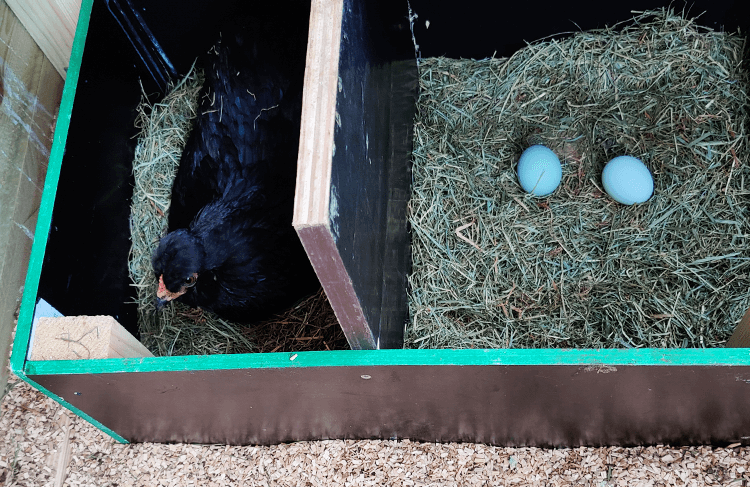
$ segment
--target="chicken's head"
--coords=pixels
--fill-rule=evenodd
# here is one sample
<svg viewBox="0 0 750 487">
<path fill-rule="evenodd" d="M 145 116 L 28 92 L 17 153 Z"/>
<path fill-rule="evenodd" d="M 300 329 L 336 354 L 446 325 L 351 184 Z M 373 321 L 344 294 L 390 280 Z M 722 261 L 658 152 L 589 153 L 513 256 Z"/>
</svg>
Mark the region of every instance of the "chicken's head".
<svg viewBox="0 0 750 487">
<path fill-rule="evenodd" d="M 192 288 L 197 283 L 205 258 L 205 253 L 200 241 L 186 230 L 176 230 L 162 238 L 152 258 L 152 263 L 155 275 L 160 277 L 157 293 L 157 309 L 167 302 L 182 296 Z"/>
</svg>

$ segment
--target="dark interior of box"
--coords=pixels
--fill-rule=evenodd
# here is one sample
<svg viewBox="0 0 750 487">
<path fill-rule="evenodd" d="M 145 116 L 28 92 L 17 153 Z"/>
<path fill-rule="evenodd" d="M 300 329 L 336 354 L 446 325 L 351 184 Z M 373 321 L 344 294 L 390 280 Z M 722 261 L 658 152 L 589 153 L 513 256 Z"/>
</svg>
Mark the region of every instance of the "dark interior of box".
<svg viewBox="0 0 750 487">
<path fill-rule="evenodd" d="M 168 79 L 171 71 L 180 77 L 189 71 L 197 56 L 210 48 L 217 38 L 223 18 L 248 12 L 278 24 L 280 29 L 296 14 L 306 22 L 309 15 L 309 0 L 280 5 L 232 0 L 205 2 L 200 0 L 151 2 L 138 0 L 94 1 L 55 202 L 50 232 L 41 275 L 38 295 L 65 315 L 112 315 L 132 333 L 137 335 L 135 295 L 127 269 L 127 258 L 131 243 L 129 236 L 130 201 L 133 189 L 132 162 L 137 139 L 136 109 L 144 92 L 153 103 L 164 94 L 164 79 Z M 163 59 L 154 59 L 153 52 L 163 52 L 172 69 L 167 69 Z M 289 34 L 307 37 L 307 32 L 300 31 Z"/>
<path fill-rule="evenodd" d="M 564 2 L 545 0 L 534 2 L 490 2 L 479 0 L 460 2 L 425 0 L 410 0 L 411 8 L 418 16 L 414 31 L 422 57 L 445 56 L 455 58 L 470 58 L 479 59 L 493 56 L 500 57 L 509 56 L 527 43 L 557 34 L 601 28 L 627 20 L 633 16 L 632 12 L 671 6 L 676 11 L 686 10 L 690 17 L 699 16 L 700 23 L 713 29 L 734 31 L 740 26 L 744 32 L 749 20 L 750 5 L 742 0 L 694 0 L 690 1 L 650 0 L 634 0 L 605 3 L 589 0 L 575 0 Z M 429 28 L 424 24 L 429 20 Z"/>
<path fill-rule="evenodd" d="M 228 0 L 205 2 L 201 0 L 150 2 L 144 0 L 94 1 L 60 178 L 38 294 L 65 315 L 112 315 L 136 335 L 136 311 L 127 266 L 127 257 L 130 246 L 128 223 L 133 182 L 131 168 L 136 140 L 135 116 L 143 91 L 156 99 L 162 91 L 159 77 L 153 74 L 159 62 L 148 62 L 147 55 L 133 48 L 132 32 L 144 33 L 131 24 L 140 17 L 150 29 L 177 74 L 186 74 L 196 56 L 212 45 L 222 18 L 238 8 L 248 8 L 284 29 L 285 17 L 298 12 L 306 15 L 309 2 L 302 9 L 285 3 L 282 14 L 262 10 L 279 8 L 262 3 Z M 422 57 L 441 56 L 472 58 L 509 55 L 528 42 L 559 33 L 603 27 L 632 17 L 631 11 L 670 6 L 681 11 L 684 3 L 661 0 L 642 0 L 604 6 L 589 0 L 570 1 L 505 2 L 410 0 L 411 8 L 418 16 L 413 30 Z M 693 16 L 701 14 L 699 22 L 716 29 L 745 31 L 749 18 L 750 4 L 741 0 L 694 0 L 686 10 Z M 409 27 L 405 16 L 394 28 L 403 30 Z"/>
</svg>

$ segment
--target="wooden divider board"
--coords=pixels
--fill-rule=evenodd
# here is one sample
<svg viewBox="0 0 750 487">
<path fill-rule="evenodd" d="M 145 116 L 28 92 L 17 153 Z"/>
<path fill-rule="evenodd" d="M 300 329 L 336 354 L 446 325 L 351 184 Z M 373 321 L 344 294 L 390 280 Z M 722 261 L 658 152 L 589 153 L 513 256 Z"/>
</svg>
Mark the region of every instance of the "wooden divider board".
<svg viewBox="0 0 750 487">
<path fill-rule="evenodd" d="M 293 222 L 352 349 L 401 348 L 406 317 L 406 277 L 410 263 L 406 216 L 410 184 L 409 158 L 417 82 L 416 64 L 407 30 L 392 29 L 407 15 L 407 5 L 397 2 L 358 2 L 350 0 L 314 0 L 312 4 L 304 91 L 294 218 Z"/>
<path fill-rule="evenodd" d="M 302 115 L 293 225 L 297 231 L 321 283 L 352 348 L 371 349 L 376 346 L 350 279 L 336 250 L 334 238 L 330 226 L 330 181 L 332 165 L 334 132 L 343 0 L 314 0 L 312 3 L 304 85 Z"/>
</svg>

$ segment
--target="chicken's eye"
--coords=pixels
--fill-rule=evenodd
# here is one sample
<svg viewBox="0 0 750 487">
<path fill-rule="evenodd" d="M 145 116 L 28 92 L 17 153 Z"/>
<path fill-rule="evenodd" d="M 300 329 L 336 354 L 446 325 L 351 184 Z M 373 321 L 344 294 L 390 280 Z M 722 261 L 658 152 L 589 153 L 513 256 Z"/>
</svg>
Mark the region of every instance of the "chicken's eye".
<svg viewBox="0 0 750 487">
<path fill-rule="evenodd" d="M 197 275 L 195 273 L 184 280 L 185 287 L 190 287 L 194 285 L 196 283 L 197 279 Z"/>
</svg>

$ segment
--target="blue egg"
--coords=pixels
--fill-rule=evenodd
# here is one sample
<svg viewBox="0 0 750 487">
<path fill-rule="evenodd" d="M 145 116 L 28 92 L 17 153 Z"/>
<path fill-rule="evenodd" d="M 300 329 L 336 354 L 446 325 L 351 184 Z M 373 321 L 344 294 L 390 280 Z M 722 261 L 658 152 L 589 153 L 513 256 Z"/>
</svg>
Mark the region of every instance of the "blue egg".
<svg viewBox="0 0 750 487">
<path fill-rule="evenodd" d="M 550 194 L 557 188 L 561 181 L 562 173 L 561 163 L 553 151 L 542 145 L 532 145 L 523 152 L 518 162 L 517 171 L 519 182 L 522 188 L 527 192 L 537 196 L 545 196 Z"/>
<path fill-rule="evenodd" d="M 654 183 L 652 175 L 642 161 L 632 156 L 620 156 L 614 158 L 605 165 L 602 175 L 602 183 L 605 190 L 615 201 L 627 205 L 631 205 L 645 202 L 653 195 Z"/>
</svg>

